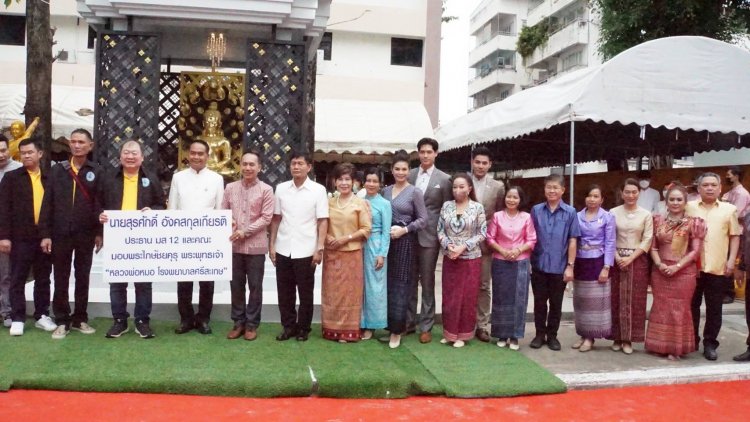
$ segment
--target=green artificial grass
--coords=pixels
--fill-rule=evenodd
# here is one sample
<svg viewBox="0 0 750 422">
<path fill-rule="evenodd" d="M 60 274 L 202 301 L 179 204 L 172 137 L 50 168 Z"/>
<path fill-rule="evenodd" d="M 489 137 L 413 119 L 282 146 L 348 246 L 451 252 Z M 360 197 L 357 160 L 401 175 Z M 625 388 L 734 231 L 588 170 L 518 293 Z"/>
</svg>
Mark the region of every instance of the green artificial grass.
<svg viewBox="0 0 750 422">
<path fill-rule="evenodd" d="M 314 327 L 309 341 L 300 344 L 318 381 L 317 395 L 324 397 L 389 398 L 403 398 L 415 395 L 437 395 L 443 392 L 442 386 L 405 347 L 391 349 L 385 344 L 374 338 L 370 340 L 344 344 L 323 340 L 318 327 Z M 387 335 L 386 331 L 377 331 L 377 335 Z"/>
<path fill-rule="evenodd" d="M 429 344 L 420 344 L 416 342 L 409 342 L 405 345 L 443 387 L 445 395 L 451 397 L 503 397 L 536 394 L 562 393 L 567 390 L 563 382 L 548 371 L 518 352 L 496 347 L 493 341 L 488 344 L 473 340 L 460 349 L 438 342 L 442 337 L 442 327 L 434 326 L 433 331 L 433 341 Z"/>
<path fill-rule="evenodd" d="M 131 320 L 130 332 L 117 339 L 105 339 L 104 334 L 111 324 L 110 319 L 96 319 L 90 322 L 98 331 L 91 336 L 72 331 L 65 340 L 52 340 L 49 334 L 33 327 L 33 323 L 27 322 L 25 335 L 16 338 L 10 337 L 7 330 L 0 330 L 0 351 L 13 359 L 0 359 L 0 392 L 12 388 L 81 391 L 165 393 L 223 396 L 272 397 L 316 395 L 326 397 L 369 398 L 400 398 L 416 395 L 444 395 L 458 397 L 489 397 L 564 392 L 566 387 L 559 379 L 520 354 L 475 341 L 460 350 L 439 344 L 439 328 L 434 329 L 435 341 L 423 346 L 414 335 L 403 337 L 401 348 L 393 349 L 375 339 L 357 343 L 341 344 L 321 339 L 320 326 L 315 326 L 308 342 L 293 341 L 279 342 L 273 338 L 281 331 L 279 324 L 262 324 L 256 341 L 248 342 L 241 339 L 230 341 L 224 338 L 232 324 L 224 322 L 212 322 L 213 335 L 201 335 L 194 331 L 180 336 L 173 333 L 175 322 L 151 321 L 157 337 L 147 341 L 134 334 Z M 311 369 L 317 381 L 311 379 Z M 375 335 L 386 335 L 383 330 Z"/>
</svg>

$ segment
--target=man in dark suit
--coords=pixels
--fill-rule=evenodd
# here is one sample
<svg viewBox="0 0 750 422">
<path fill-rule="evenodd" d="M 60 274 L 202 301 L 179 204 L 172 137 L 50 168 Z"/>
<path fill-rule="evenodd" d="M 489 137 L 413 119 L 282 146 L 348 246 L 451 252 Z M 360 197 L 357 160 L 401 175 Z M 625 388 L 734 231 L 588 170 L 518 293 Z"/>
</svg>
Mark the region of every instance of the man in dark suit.
<svg viewBox="0 0 750 422">
<path fill-rule="evenodd" d="M 120 158 L 121 166 L 105 176 L 100 187 L 99 200 L 102 210 L 98 220 L 103 224 L 109 220 L 104 210 L 143 211 L 165 209 L 165 202 L 164 193 L 158 178 L 151 176 L 142 168 L 143 158 L 143 151 L 140 142 L 135 140 L 130 140 L 123 143 L 120 149 Z M 134 313 L 136 333 L 142 338 L 149 339 L 155 336 L 149 324 L 152 305 L 152 283 L 143 281 L 135 281 L 135 306 Z M 110 283 L 110 298 L 113 317 L 113 324 L 106 334 L 106 338 L 117 338 L 128 331 L 127 292 L 127 283 Z"/>
<path fill-rule="evenodd" d="M 19 142 L 19 152 L 23 166 L 6 174 L 0 184 L 0 252 L 10 254 L 11 271 L 10 294 L 12 324 L 10 328 L 10 336 L 23 336 L 26 317 L 25 283 L 29 272 L 33 267 L 34 283 L 34 309 L 35 326 L 46 331 L 54 331 L 57 327 L 49 316 L 50 300 L 50 284 L 51 262 L 50 257 L 41 251 L 41 238 L 38 228 L 38 224 L 47 181 L 47 174 L 41 170 L 40 164 L 43 153 L 41 143 L 37 138 L 30 138 Z"/>
<path fill-rule="evenodd" d="M 408 181 L 422 191 L 428 216 L 426 228 L 417 232 L 418 241 L 415 245 L 414 255 L 415 261 L 412 274 L 413 280 L 413 289 L 407 316 L 407 328 L 418 325 L 421 343 L 429 343 L 432 337 L 431 330 L 434 323 L 435 309 L 435 270 L 439 252 L 439 244 L 437 236 L 438 219 L 443 203 L 452 199 L 452 186 L 450 176 L 435 167 L 434 163 L 438 153 L 438 142 L 430 138 L 423 138 L 417 144 L 420 163 L 419 167 L 410 171 Z M 417 315 L 418 285 L 422 288 L 420 313 Z"/>
<path fill-rule="evenodd" d="M 99 208 L 96 197 L 97 186 L 100 181 L 101 171 L 99 165 L 87 159 L 94 143 L 89 132 L 85 129 L 75 129 L 68 141 L 71 153 L 70 160 L 60 162 L 51 168 L 48 186 L 43 201 L 39 226 L 43 252 L 51 254 L 54 271 L 54 282 L 53 309 L 58 326 L 52 335 L 52 339 L 64 339 L 71 329 L 86 334 L 93 334 L 96 330 L 88 324 L 87 310 L 90 272 L 92 264 L 94 248 L 98 251 L 101 247 L 101 226 L 98 221 Z M 74 256 L 75 292 L 75 311 L 72 315 L 69 300 L 69 284 L 72 260 Z"/>
<path fill-rule="evenodd" d="M 505 191 L 503 183 L 496 180 L 488 174 L 492 164 L 491 152 L 485 147 L 478 147 L 472 150 L 472 161 L 471 166 L 474 191 L 478 201 L 483 205 L 486 216 L 486 221 L 491 222 L 498 203 L 502 204 Z M 490 342 L 490 318 L 492 305 L 491 282 L 492 251 L 483 241 L 480 245 L 482 252 L 482 265 L 480 289 L 477 304 L 477 322 L 476 337 L 481 341 Z"/>
</svg>

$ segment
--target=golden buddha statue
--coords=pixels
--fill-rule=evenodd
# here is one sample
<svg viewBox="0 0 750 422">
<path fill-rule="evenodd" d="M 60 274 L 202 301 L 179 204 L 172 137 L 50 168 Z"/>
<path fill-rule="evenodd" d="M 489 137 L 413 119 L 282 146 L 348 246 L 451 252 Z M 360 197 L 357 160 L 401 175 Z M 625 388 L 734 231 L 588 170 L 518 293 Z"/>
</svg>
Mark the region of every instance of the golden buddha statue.
<svg viewBox="0 0 750 422">
<path fill-rule="evenodd" d="M 20 161 L 20 157 L 18 145 L 22 141 L 31 137 L 39 122 L 39 117 L 36 117 L 29 126 L 27 129 L 23 121 L 15 121 L 10 124 L 10 133 L 12 138 L 9 142 L 9 151 L 10 155 L 13 160 Z"/>
<path fill-rule="evenodd" d="M 222 129 L 222 118 L 221 114 L 218 110 L 218 106 L 216 102 L 211 102 L 208 109 L 203 114 L 203 132 L 196 139 L 205 141 L 210 147 L 209 155 L 207 164 L 208 168 L 222 175 L 231 176 L 235 173 L 231 162 L 232 158 L 232 148 L 231 144 L 224 136 Z"/>
</svg>

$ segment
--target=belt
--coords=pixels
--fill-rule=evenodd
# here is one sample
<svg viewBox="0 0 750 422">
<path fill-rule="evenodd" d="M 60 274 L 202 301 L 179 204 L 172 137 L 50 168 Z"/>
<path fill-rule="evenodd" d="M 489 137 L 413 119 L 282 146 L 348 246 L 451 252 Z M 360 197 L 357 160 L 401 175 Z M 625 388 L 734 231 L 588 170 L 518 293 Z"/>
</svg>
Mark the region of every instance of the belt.
<svg viewBox="0 0 750 422">
<path fill-rule="evenodd" d="M 633 254 L 635 250 L 636 249 L 622 248 L 617 248 L 617 254 L 623 257 L 627 257 Z"/>
</svg>

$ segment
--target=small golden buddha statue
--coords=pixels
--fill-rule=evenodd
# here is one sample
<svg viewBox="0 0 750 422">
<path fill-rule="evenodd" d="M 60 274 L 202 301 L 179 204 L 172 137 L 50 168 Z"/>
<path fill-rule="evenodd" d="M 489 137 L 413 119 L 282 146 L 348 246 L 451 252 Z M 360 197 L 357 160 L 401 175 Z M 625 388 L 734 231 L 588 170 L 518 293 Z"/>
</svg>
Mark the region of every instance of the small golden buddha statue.
<svg viewBox="0 0 750 422">
<path fill-rule="evenodd" d="M 10 133 L 12 137 L 9 143 L 9 152 L 13 160 L 20 161 L 19 147 L 18 146 L 20 142 L 31 137 L 39 122 L 39 117 L 36 117 L 29 126 L 27 129 L 23 121 L 15 121 L 10 124 Z"/>
<path fill-rule="evenodd" d="M 232 156 L 232 147 L 230 143 L 224 136 L 222 129 L 222 118 L 221 114 L 218 110 L 218 106 L 216 102 L 211 102 L 208 109 L 203 114 L 203 132 L 196 139 L 205 141 L 210 147 L 209 155 L 207 164 L 208 168 L 222 175 L 231 176 L 235 173 L 231 162 Z"/>
</svg>

